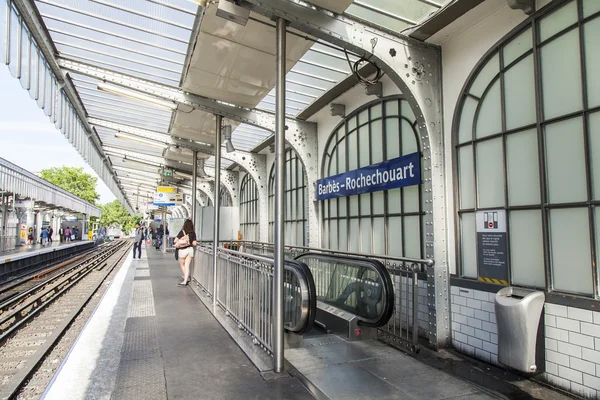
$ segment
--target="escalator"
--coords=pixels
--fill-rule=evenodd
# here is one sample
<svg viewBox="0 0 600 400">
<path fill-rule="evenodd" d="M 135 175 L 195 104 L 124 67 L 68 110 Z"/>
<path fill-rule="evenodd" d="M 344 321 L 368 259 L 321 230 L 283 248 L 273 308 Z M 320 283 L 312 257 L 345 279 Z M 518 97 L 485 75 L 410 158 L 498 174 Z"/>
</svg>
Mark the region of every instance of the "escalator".
<svg viewBox="0 0 600 400">
<path fill-rule="evenodd" d="M 286 332 L 292 333 L 298 335 L 302 335 L 308 332 L 313 328 L 317 311 L 317 295 L 314 281 L 310 269 L 305 263 L 294 260 L 285 260 L 284 289 L 284 324 Z"/>
<path fill-rule="evenodd" d="M 348 340 L 374 339 L 377 334 L 377 328 L 385 325 L 393 315 L 394 309 L 394 285 L 389 273 L 383 264 L 379 260 L 340 255 L 331 255 L 315 252 L 307 252 L 296 257 L 296 261 L 300 261 L 308 266 L 315 282 L 316 296 L 316 310 L 315 325 L 329 332 L 334 333 Z"/>
</svg>

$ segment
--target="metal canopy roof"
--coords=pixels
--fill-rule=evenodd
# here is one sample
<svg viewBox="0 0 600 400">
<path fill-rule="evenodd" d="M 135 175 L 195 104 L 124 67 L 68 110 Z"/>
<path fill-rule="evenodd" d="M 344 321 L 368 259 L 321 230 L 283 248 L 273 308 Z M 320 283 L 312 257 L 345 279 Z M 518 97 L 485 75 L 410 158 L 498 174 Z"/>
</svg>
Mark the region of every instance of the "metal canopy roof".
<svg viewBox="0 0 600 400">
<path fill-rule="evenodd" d="M 273 22 L 253 12 L 245 27 L 216 16 L 214 3 L 204 10 L 191 0 L 21 0 L 34 3 L 60 57 L 84 63 L 182 89 L 190 93 L 247 108 L 273 112 L 275 108 L 275 31 Z M 214 145 L 215 125 L 214 116 L 201 110 L 186 109 L 172 102 L 130 95 L 127 90 L 78 73 L 68 72 L 78 96 L 101 145 L 101 152 L 108 157 L 123 192 L 132 204 L 131 185 L 136 185 L 135 179 L 149 185 L 161 179 L 159 166 L 171 165 L 175 162 L 191 163 L 191 156 L 183 154 L 172 159 L 177 141 L 193 140 L 199 145 Z M 294 118 L 352 73 L 350 64 L 359 59 L 329 44 L 315 40 L 300 32 L 289 29 L 287 59 L 286 114 Z M 312 0 L 313 5 L 396 32 L 412 27 L 439 10 L 452 0 Z M 251 151 L 273 135 L 269 132 L 246 124 L 224 120 L 234 128 L 232 142 L 237 150 Z M 222 168 L 229 168 L 233 162 L 224 159 Z M 132 168 L 128 171 L 119 170 L 124 164 Z M 211 156 L 205 166 L 214 166 Z"/>
</svg>

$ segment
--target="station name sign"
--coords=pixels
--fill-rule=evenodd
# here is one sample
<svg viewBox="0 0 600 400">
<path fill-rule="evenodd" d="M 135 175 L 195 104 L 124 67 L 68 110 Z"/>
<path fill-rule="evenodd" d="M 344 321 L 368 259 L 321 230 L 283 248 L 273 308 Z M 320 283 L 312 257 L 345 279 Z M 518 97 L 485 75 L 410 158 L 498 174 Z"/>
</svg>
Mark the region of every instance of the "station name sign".
<svg viewBox="0 0 600 400">
<path fill-rule="evenodd" d="M 340 174 L 321 179 L 317 181 L 317 200 L 324 200 L 332 198 L 349 196 L 416 185 L 421 184 L 421 167 L 420 162 L 421 156 L 419 152 L 414 153 Z"/>
</svg>

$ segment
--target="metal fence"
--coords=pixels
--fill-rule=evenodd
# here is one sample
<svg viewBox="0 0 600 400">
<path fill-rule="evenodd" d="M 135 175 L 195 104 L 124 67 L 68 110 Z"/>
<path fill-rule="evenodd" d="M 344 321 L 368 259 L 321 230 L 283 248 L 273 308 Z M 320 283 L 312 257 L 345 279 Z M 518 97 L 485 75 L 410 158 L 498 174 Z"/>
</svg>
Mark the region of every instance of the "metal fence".
<svg viewBox="0 0 600 400">
<path fill-rule="evenodd" d="M 308 252 L 320 252 L 325 254 L 351 256 L 380 260 L 386 267 L 392 278 L 394 287 L 395 310 L 387 324 L 379 329 L 379 339 L 394 346 L 418 352 L 418 336 L 429 338 L 429 320 L 427 300 L 426 278 L 419 281 L 419 273 L 425 273 L 427 268 L 434 265 L 433 260 L 425 259 L 416 259 L 373 254 L 365 254 L 325 249 L 285 245 L 285 258 L 293 259 L 301 254 Z M 273 243 L 242 241 L 231 241 L 222 243 L 228 247 L 237 248 L 241 251 L 252 254 L 273 255 Z M 330 276 L 320 276 L 320 271 L 313 271 L 317 291 L 321 294 L 326 290 L 330 280 Z M 323 274 L 330 274 L 324 270 Z"/>
<path fill-rule="evenodd" d="M 218 249 L 216 302 L 239 327 L 252 337 L 254 343 L 270 353 L 272 352 L 273 330 L 272 320 L 273 306 L 273 258 L 249 254 L 223 248 Z M 284 320 L 286 330 L 301 334 L 309 323 L 311 315 L 314 321 L 314 314 L 309 303 L 314 294 L 314 283 L 311 291 L 310 285 L 295 266 L 286 263 L 284 275 L 284 293 L 285 297 Z M 210 297 L 214 298 L 213 287 L 214 278 L 212 246 L 201 243 L 197 248 L 195 260 L 193 278 Z"/>
</svg>

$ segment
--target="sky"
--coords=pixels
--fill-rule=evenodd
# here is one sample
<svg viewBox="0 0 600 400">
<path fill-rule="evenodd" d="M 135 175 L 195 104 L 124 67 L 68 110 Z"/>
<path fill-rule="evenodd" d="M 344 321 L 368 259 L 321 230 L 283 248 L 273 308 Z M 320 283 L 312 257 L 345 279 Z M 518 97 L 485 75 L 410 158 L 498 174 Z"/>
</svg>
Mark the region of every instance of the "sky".
<svg viewBox="0 0 600 400">
<path fill-rule="evenodd" d="M 99 204 L 103 204 L 115 200 L 115 196 L 94 171 L 84 160 L 77 151 L 55 127 L 34 100 L 30 99 L 29 92 L 21 87 L 19 80 L 13 78 L 5 64 L 0 66 L 0 157 L 5 159 L 31 172 L 36 173 L 43 169 L 62 166 L 81 167 L 88 173 L 98 178 L 97 191 L 100 196 Z"/>
</svg>

